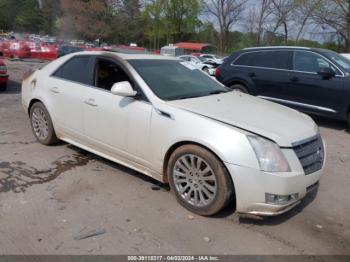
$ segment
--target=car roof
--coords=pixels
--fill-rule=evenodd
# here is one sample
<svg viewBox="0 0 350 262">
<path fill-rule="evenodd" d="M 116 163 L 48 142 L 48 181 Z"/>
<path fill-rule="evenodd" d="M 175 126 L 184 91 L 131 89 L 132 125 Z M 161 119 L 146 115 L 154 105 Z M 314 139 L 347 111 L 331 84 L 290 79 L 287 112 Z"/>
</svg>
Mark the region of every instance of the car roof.
<svg viewBox="0 0 350 262">
<path fill-rule="evenodd" d="M 330 50 L 319 48 L 306 47 L 298 46 L 268 46 L 264 47 L 255 47 L 245 48 L 241 50 L 242 52 L 247 51 L 252 51 L 269 50 L 303 50 L 314 51 L 320 53 L 329 52 Z"/>
<path fill-rule="evenodd" d="M 283 49 L 288 49 L 305 50 L 312 50 L 312 48 L 299 46 L 267 46 L 263 47 L 251 47 L 242 49 L 245 51 L 246 50 L 266 50 Z"/>
<path fill-rule="evenodd" d="M 173 57 L 159 55 L 151 54 L 141 54 L 137 53 L 133 54 L 128 53 L 124 53 L 109 51 L 82 51 L 84 52 L 79 52 L 72 54 L 72 56 L 81 55 L 102 55 L 113 56 L 126 60 L 178 60 L 177 58 Z"/>
</svg>

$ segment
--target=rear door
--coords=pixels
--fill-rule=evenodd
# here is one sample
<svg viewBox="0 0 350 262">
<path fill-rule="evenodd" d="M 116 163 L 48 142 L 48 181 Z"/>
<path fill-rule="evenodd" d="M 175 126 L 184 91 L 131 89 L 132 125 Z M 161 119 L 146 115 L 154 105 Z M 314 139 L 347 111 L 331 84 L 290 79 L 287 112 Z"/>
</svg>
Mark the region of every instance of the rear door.
<svg viewBox="0 0 350 262">
<path fill-rule="evenodd" d="M 336 114 L 341 109 L 342 105 L 343 77 L 342 72 L 337 68 L 326 58 L 312 51 L 294 51 L 293 60 L 293 71 L 291 72 L 290 81 L 286 90 L 286 100 L 293 103 L 292 105 L 298 109 L 309 112 L 330 115 Z M 336 76 L 331 78 L 325 78 L 318 74 L 321 67 L 326 67 L 330 68 L 335 72 Z"/>
<path fill-rule="evenodd" d="M 268 98 L 270 97 L 275 98 L 282 98 L 284 95 L 284 88 L 288 85 L 289 75 L 289 70 L 291 67 L 291 60 L 292 52 L 287 50 L 264 50 L 262 51 L 253 51 L 244 53 L 234 61 L 233 66 L 242 73 L 247 80 L 254 85 L 254 94 L 260 96 Z"/>
<path fill-rule="evenodd" d="M 52 74 L 49 81 L 47 81 L 47 89 L 49 93 L 49 97 L 50 101 L 47 103 L 55 123 L 57 131 L 60 131 L 65 136 L 80 138 L 83 132 L 83 109 L 82 105 L 83 99 L 83 94 L 85 87 L 91 83 L 91 74 L 89 71 L 89 65 L 91 61 L 91 57 L 86 55 L 84 56 L 76 56 L 72 58 L 65 63 Z"/>
</svg>

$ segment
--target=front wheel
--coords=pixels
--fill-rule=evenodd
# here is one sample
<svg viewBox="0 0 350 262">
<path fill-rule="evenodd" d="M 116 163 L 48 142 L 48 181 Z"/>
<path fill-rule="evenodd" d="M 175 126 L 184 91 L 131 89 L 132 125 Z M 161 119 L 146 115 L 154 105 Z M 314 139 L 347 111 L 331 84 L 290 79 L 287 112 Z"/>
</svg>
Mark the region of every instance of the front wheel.
<svg viewBox="0 0 350 262">
<path fill-rule="evenodd" d="M 56 136 L 52 122 L 51 118 L 46 108 L 41 102 L 37 102 L 31 107 L 30 112 L 30 117 L 32 129 L 35 136 L 38 141 L 42 144 L 46 145 L 50 145 L 58 142 L 57 136 Z"/>
<path fill-rule="evenodd" d="M 209 151 L 199 146 L 193 145 L 185 145 L 175 150 L 175 152 L 170 157 L 167 171 L 170 185 L 175 194 L 176 198 L 180 204 L 189 210 L 200 215 L 206 216 L 213 215 L 224 208 L 232 198 L 234 190 L 232 181 L 228 173 L 220 160 Z"/>
</svg>

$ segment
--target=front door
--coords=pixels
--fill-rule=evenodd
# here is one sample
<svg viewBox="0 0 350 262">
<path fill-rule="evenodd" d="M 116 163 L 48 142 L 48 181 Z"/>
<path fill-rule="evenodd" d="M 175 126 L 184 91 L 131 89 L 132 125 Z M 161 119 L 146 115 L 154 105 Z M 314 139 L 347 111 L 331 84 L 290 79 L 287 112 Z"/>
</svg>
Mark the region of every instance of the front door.
<svg viewBox="0 0 350 262">
<path fill-rule="evenodd" d="M 129 81 L 134 86 L 134 82 L 117 62 L 104 58 L 97 58 L 95 64 L 95 74 L 94 87 L 87 88 L 84 95 L 84 132 L 90 143 L 105 151 L 110 154 L 115 154 L 137 163 L 147 165 L 147 157 L 149 129 L 152 110 L 152 105 L 142 99 L 118 96 L 111 93 L 111 89 L 114 83 L 125 81 Z"/>
<path fill-rule="evenodd" d="M 308 51 L 295 51 L 293 58 L 293 71 L 291 72 L 289 85 L 286 90 L 286 100 L 294 103 L 294 107 L 307 112 L 328 115 L 335 115 L 341 108 L 341 104 L 342 98 L 341 94 L 343 90 L 343 78 L 340 71 L 336 68 L 326 59 L 322 56 L 316 53 Z M 329 78 L 325 78 L 318 73 L 322 67 L 331 68 L 337 76 Z"/>
</svg>

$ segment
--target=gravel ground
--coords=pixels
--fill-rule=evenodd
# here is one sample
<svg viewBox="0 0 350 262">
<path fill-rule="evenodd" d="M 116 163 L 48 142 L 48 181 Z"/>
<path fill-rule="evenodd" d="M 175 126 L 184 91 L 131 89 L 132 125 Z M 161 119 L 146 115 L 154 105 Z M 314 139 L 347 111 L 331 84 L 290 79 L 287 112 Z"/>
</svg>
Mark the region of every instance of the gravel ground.
<svg viewBox="0 0 350 262">
<path fill-rule="evenodd" d="M 345 123 L 319 118 L 314 119 L 320 126 L 321 132 L 326 141 L 328 152 L 326 169 L 323 175 L 317 197 L 310 196 L 299 206 L 285 215 L 260 221 L 239 218 L 230 207 L 213 218 L 207 218 L 193 215 L 181 207 L 166 186 L 161 186 L 156 182 L 136 172 L 64 143 L 49 147 L 38 144 L 31 132 L 27 114 L 22 108 L 20 98 L 20 80 L 23 73 L 29 68 L 36 68 L 44 65 L 33 61 L 7 61 L 11 80 L 8 91 L 0 95 L 0 254 L 350 254 L 350 133 Z"/>
</svg>

